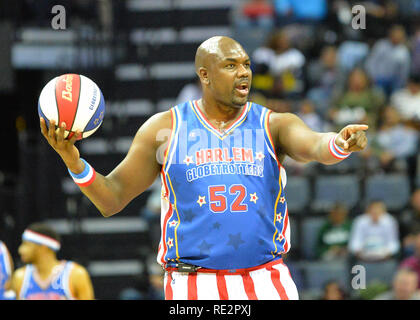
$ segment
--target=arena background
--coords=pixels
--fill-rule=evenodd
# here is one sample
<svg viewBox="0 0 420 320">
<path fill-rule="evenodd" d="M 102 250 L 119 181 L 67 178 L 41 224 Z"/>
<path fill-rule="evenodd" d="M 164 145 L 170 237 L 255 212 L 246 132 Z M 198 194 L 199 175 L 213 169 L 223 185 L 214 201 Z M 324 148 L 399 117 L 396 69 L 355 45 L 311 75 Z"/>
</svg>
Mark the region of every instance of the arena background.
<svg viewBox="0 0 420 320">
<path fill-rule="evenodd" d="M 2 109 L 0 175 L 0 237 L 10 249 L 16 267 L 22 266 L 17 251 L 24 228 L 34 221 L 47 221 L 64 237 L 59 258 L 75 260 L 86 267 L 91 275 L 97 299 L 161 299 L 160 290 L 161 272 L 155 262 L 159 229 L 159 213 L 160 190 L 157 183 L 116 216 L 105 219 L 81 193 L 69 177 L 65 166 L 40 134 L 37 106 L 38 94 L 49 79 L 64 73 L 81 73 L 99 84 L 106 100 L 106 112 L 103 125 L 93 136 L 78 144 L 82 154 L 101 174 L 107 174 L 122 160 L 138 127 L 154 113 L 168 109 L 184 97 L 196 95 L 194 65 L 195 50 L 202 41 L 214 35 L 228 35 L 238 40 L 253 59 L 254 81 L 251 98 L 279 112 L 289 111 L 299 114 L 309 125 L 321 130 L 334 130 L 347 121 L 356 121 L 358 113 L 353 109 L 339 117 L 331 111 L 338 106 L 339 96 L 349 90 L 347 80 L 350 71 L 357 66 L 366 71 L 375 44 L 387 37 L 393 24 L 402 25 L 407 35 L 402 44 L 410 53 L 406 61 L 411 70 L 394 81 L 399 87 L 391 88 L 373 79 L 368 86 L 377 90 L 380 102 L 359 119 L 374 125 L 369 129 L 370 149 L 361 155 L 355 154 L 340 164 L 328 167 L 316 164 L 301 166 L 287 159 L 285 165 L 288 175 L 286 191 L 291 224 L 291 250 L 285 259 L 297 285 L 302 299 L 321 299 L 325 282 L 336 280 L 345 292 L 343 299 L 372 299 L 380 292 L 388 290 L 400 262 L 412 253 L 412 248 L 405 246 L 403 225 L 415 220 L 410 197 L 419 184 L 418 161 L 418 131 L 406 128 L 416 127 L 418 118 L 404 119 L 397 123 L 404 129 L 397 132 L 396 142 L 387 145 L 371 144 L 386 127 L 386 107 L 392 105 L 392 95 L 410 82 L 419 85 L 420 37 L 419 25 L 420 1 L 323 1 L 319 0 L 293 1 L 254 1 L 257 5 L 243 8 L 245 1 L 205 0 L 49 1 L 22 0 L 18 1 L 0 1 L 0 98 Z M 343 259 L 325 260 L 317 255 L 317 236 L 321 226 L 328 218 L 330 208 L 337 202 L 347 204 L 349 222 L 362 214 L 371 199 L 382 200 L 398 223 L 400 249 L 387 260 L 367 263 L 348 253 Z M 273 75 L 255 50 L 266 45 L 270 36 L 280 30 L 290 38 L 291 60 L 303 54 L 304 62 L 282 61 L 293 66 Z M 363 265 L 367 271 L 367 289 L 353 289 L 354 265 Z M 63 5 L 66 11 L 65 30 L 55 30 L 51 23 L 55 15 L 51 10 L 55 5 Z M 359 3 L 366 9 L 366 28 L 359 29 L 352 25 L 355 14 L 350 10 Z M 327 47 L 332 49 L 334 63 L 327 67 L 320 58 Z M 394 147 L 409 140 L 408 151 L 397 154 Z M 393 160 L 387 161 L 386 154 L 395 154 Z M 261 2 L 270 4 L 261 11 Z M 403 60 L 399 70 L 406 66 Z"/>
</svg>

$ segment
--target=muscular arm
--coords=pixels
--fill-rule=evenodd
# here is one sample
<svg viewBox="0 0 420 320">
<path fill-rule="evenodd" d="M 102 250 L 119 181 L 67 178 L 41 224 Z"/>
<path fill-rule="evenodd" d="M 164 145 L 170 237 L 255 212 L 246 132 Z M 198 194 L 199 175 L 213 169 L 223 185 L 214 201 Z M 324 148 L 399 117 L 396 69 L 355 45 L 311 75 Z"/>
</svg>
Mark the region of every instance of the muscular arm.
<svg viewBox="0 0 420 320">
<path fill-rule="evenodd" d="M 71 274 L 70 278 L 70 282 L 71 290 L 75 298 L 79 300 L 94 300 L 94 292 L 90 277 L 86 269 L 80 265 L 74 264 Z"/>
<path fill-rule="evenodd" d="M 293 114 L 289 113 L 273 113 L 270 115 L 269 124 L 271 133 L 274 139 L 277 151 L 282 158 L 286 155 L 299 162 L 307 162 L 316 161 L 328 165 L 340 162 L 341 160 L 334 158 L 329 151 L 328 144 L 331 138 L 338 134 L 334 132 L 319 133 L 311 130 L 300 118 Z M 340 131 L 336 143 L 347 152 L 359 151 L 366 147 L 367 141 L 365 136 L 362 130 L 366 130 L 368 126 L 362 125 L 349 125 Z"/>
<path fill-rule="evenodd" d="M 157 137 L 162 129 L 171 130 L 171 113 L 168 111 L 153 116 L 143 124 L 136 134 L 126 156 L 120 164 L 106 176 L 97 173 L 94 182 L 88 186 L 79 188 L 85 194 L 105 217 L 109 217 L 122 210 L 130 201 L 143 192 L 154 182 L 160 170 L 161 165 L 158 163 L 156 153 L 160 148 L 162 141 L 158 141 Z M 74 145 L 75 139 L 69 140 L 63 140 L 64 126 L 54 131 L 54 123 L 51 123 L 50 129 L 46 128 L 45 123 L 41 118 L 41 130 L 45 138 L 61 157 L 68 168 L 76 174 L 82 172 L 84 168 L 84 163 L 80 160 L 80 156 L 77 149 Z"/>
</svg>

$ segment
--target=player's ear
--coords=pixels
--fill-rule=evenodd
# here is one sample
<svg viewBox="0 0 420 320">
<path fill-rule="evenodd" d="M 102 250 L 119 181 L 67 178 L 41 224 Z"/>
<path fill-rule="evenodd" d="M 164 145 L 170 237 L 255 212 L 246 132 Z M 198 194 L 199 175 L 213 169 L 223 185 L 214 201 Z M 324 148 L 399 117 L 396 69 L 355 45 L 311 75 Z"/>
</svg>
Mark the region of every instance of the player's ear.
<svg viewBox="0 0 420 320">
<path fill-rule="evenodd" d="M 202 67 L 200 67 L 198 71 L 198 75 L 200 78 L 202 83 L 207 84 L 205 85 L 209 84 L 210 80 L 209 82 L 208 72 L 206 68 Z"/>
</svg>

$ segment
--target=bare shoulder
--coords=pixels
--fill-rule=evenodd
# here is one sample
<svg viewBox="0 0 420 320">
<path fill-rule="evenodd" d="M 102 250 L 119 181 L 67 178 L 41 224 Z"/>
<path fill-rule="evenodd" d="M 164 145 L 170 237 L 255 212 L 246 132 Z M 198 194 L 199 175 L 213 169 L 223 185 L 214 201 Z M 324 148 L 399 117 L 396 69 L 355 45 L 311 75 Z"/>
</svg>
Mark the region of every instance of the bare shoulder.
<svg viewBox="0 0 420 320">
<path fill-rule="evenodd" d="M 72 278 L 75 279 L 82 279 L 90 276 L 86 268 L 83 266 L 75 262 L 73 262 L 73 266 L 71 272 Z"/>
<path fill-rule="evenodd" d="M 161 133 L 172 130 L 172 113 L 170 109 L 166 111 L 157 113 L 150 117 L 137 131 L 135 139 L 138 139 L 140 136 L 144 138 L 149 139 L 152 143 L 156 143 L 155 145 L 157 148 L 160 144 L 158 140 L 156 139 L 159 135 Z"/>
<path fill-rule="evenodd" d="M 21 267 L 17 269 L 13 272 L 13 279 L 23 279 L 23 278 L 25 274 L 26 266 L 22 266 L 24 267 Z"/>
<path fill-rule="evenodd" d="M 269 117 L 269 126 L 270 132 L 276 146 L 277 148 L 280 144 L 279 137 L 284 136 L 287 132 L 291 125 L 302 122 L 302 121 L 299 117 L 292 113 L 280 113 L 272 111 Z"/>
</svg>

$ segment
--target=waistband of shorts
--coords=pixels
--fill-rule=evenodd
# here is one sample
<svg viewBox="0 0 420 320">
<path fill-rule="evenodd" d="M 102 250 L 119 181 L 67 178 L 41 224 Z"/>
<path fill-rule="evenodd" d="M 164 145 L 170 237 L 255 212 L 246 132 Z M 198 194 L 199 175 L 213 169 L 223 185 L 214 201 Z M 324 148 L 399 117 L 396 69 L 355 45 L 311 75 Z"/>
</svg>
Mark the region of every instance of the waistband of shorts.
<svg viewBox="0 0 420 320">
<path fill-rule="evenodd" d="M 199 267 L 198 268 L 195 272 L 196 273 L 210 273 L 220 275 L 239 275 L 246 274 L 250 272 L 262 269 L 270 268 L 271 267 L 278 264 L 283 264 L 283 260 L 281 256 L 280 257 L 273 260 L 264 264 L 253 267 L 248 268 L 230 269 L 211 269 Z M 171 272 L 180 272 L 177 267 L 167 267 L 164 271 Z"/>
</svg>

